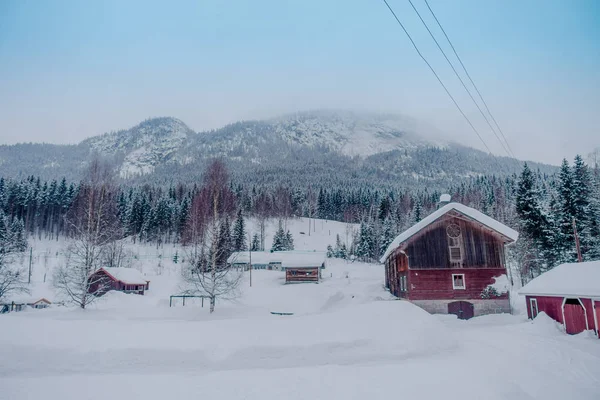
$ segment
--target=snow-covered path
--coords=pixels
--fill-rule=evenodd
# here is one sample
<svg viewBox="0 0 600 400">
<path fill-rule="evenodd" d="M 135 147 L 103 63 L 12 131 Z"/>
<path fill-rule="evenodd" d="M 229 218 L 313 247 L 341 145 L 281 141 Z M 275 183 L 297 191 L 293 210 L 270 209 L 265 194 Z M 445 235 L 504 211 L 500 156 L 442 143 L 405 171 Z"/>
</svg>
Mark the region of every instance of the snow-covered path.
<svg viewBox="0 0 600 400">
<path fill-rule="evenodd" d="M 408 302 L 391 300 L 382 287 L 383 272 L 380 266 L 336 263 L 324 271 L 325 280 L 322 284 L 282 285 L 281 272 L 254 271 L 253 284 L 236 303 L 220 304 L 212 317 L 204 307 L 170 308 L 163 303 L 169 280 L 156 277 L 148 296 L 113 295 L 95 309 L 83 311 L 63 308 L 17 313 L 0 317 L 0 399 L 168 399 L 191 398 L 231 399 L 385 399 L 408 396 L 421 399 L 600 399 L 600 341 L 583 334 L 576 337 L 564 335 L 553 322 L 542 317 L 532 323 L 519 316 L 499 315 L 460 321 L 448 316 L 431 316 Z M 290 311 L 294 316 L 273 316 L 268 311 Z"/>
</svg>

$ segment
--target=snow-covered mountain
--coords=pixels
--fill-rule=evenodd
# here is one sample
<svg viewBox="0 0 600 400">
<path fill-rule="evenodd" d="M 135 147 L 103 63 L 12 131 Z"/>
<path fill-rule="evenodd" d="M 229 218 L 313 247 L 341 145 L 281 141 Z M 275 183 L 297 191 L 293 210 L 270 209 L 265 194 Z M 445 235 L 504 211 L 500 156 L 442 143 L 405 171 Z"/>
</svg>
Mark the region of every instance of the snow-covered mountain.
<svg viewBox="0 0 600 400">
<path fill-rule="evenodd" d="M 434 139 L 437 133 L 422 123 L 403 116 L 344 111 L 311 111 L 292 114 L 268 120 L 238 122 L 213 131 L 197 133 L 176 118 L 166 117 L 149 119 L 129 129 L 108 133 L 87 139 L 77 145 L 23 144 L 0 147 L 0 176 L 19 177 L 34 175 L 44 178 L 66 177 L 71 180 L 78 180 L 92 154 L 97 153 L 113 161 L 121 178 L 140 182 L 171 181 L 175 178 L 184 181 L 196 181 L 200 176 L 208 159 L 219 157 L 228 160 L 234 177 L 241 181 L 262 184 L 280 184 L 293 179 L 298 184 L 326 183 L 330 185 L 345 185 L 360 182 L 375 185 L 413 185 L 444 186 L 448 181 L 486 174 L 510 174 L 520 171 L 521 165 L 516 159 L 498 158 L 474 149 Z"/>
<path fill-rule="evenodd" d="M 89 146 L 90 150 L 109 155 L 121 153 L 124 157 L 119 169 L 121 178 L 126 178 L 151 173 L 156 166 L 169 160 L 182 149 L 183 144 L 197 134 L 177 118 L 159 118 L 149 119 L 128 130 L 108 133 L 88 139 L 81 144 L 85 146 Z"/>
<path fill-rule="evenodd" d="M 416 121 L 399 115 L 387 114 L 360 113 L 349 111 L 320 111 L 315 111 L 292 114 L 269 121 L 274 127 L 276 133 L 288 142 L 311 146 L 320 145 L 340 152 L 350 156 L 367 156 L 392 150 L 414 150 L 418 148 L 430 146 L 445 147 L 446 143 L 432 140 L 430 134 L 433 128 L 426 128 L 429 132 L 420 131 Z"/>
</svg>

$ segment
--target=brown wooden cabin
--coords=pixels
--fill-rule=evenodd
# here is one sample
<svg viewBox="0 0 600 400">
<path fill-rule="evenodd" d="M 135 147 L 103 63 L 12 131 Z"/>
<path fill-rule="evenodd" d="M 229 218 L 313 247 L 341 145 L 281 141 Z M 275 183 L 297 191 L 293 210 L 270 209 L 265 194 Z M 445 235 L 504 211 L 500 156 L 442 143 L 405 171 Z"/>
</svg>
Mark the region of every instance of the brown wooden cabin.
<svg viewBox="0 0 600 400">
<path fill-rule="evenodd" d="M 318 283 L 320 278 L 319 274 L 320 266 L 299 266 L 297 267 L 287 267 L 285 273 L 286 271 L 285 283 L 300 283 L 311 282 Z"/>
<path fill-rule="evenodd" d="M 88 278 L 89 282 L 89 292 L 100 296 L 111 290 L 144 295 L 145 291 L 149 289 L 149 285 L 150 281 L 145 279 L 142 273 L 132 268 L 112 267 L 105 267 L 97 270 Z"/>
<path fill-rule="evenodd" d="M 496 289 L 494 284 L 506 279 L 506 272 L 504 246 L 517 240 L 518 233 L 478 211 L 458 203 L 448 203 L 397 237 L 390 245 L 381 260 L 385 265 L 385 285 L 396 296 L 410 301 L 432 313 L 448 313 L 455 314 L 462 319 L 491 313 L 510 312 L 510 307 L 508 290 Z"/>
</svg>

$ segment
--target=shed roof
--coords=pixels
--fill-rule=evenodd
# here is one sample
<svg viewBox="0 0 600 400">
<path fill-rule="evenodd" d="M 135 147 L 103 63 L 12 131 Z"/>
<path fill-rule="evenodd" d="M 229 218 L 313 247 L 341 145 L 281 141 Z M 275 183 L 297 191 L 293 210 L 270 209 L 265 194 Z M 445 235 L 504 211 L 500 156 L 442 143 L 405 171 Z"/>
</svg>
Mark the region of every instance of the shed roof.
<svg viewBox="0 0 600 400">
<path fill-rule="evenodd" d="M 106 267 L 100 268 L 117 280 L 127 284 L 146 284 L 148 281 L 141 272 L 133 268 L 113 267 Z"/>
<path fill-rule="evenodd" d="M 326 261 L 326 253 L 321 251 L 280 251 L 278 252 L 252 252 L 252 263 L 256 264 L 282 263 L 282 267 L 311 267 L 320 266 Z M 228 263 L 238 263 L 245 264 L 249 263 L 250 254 L 247 252 L 234 252 L 227 260 Z"/>
<path fill-rule="evenodd" d="M 600 298 L 600 261 L 589 261 L 591 262 L 573 263 L 562 264 L 542 274 L 523 287 L 518 294 L 529 295 L 564 296 L 575 297 L 596 297 Z"/>
<path fill-rule="evenodd" d="M 456 202 L 445 205 L 437 210 L 397 236 L 394 240 L 388 247 L 385 253 L 379 261 L 383 263 L 390 253 L 401 244 L 416 234 L 423 229 L 431 224 L 450 211 L 454 210 L 480 223 L 497 232 L 508 239 L 507 242 L 510 243 L 515 242 L 518 238 L 518 233 L 514 230 L 494 219 L 484 214 L 479 211 Z"/>
</svg>

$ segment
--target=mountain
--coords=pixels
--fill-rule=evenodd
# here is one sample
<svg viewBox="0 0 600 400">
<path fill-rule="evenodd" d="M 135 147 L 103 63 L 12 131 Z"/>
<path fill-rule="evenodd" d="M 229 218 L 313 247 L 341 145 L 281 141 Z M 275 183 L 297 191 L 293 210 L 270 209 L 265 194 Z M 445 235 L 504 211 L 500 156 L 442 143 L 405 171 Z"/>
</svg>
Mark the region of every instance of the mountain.
<svg viewBox="0 0 600 400">
<path fill-rule="evenodd" d="M 158 164 L 170 161 L 173 156 L 180 152 L 184 144 L 192 140 L 196 133 L 181 121 L 177 119 L 164 117 L 147 120 L 128 130 L 109 133 L 82 141 L 81 145 L 101 154 L 123 156 L 120 169 L 120 177 L 125 178 L 151 173 Z"/>
<path fill-rule="evenodd" d="M 149 119 L 129 129 L 108 133 L 87 139 L 76 145 L 26 144 L 0 146 L 0 175 L 10 177 L 34 175 L 44 178 L 56 178 L 64 176 L 77 181 L 93 153 L 113 161 L 121 178 L 128 182 L 137 183 L 178 180 L 188 182 L 199 180 L 207 160 L 218 156 L 228 160 L 234 179 L 241 182 L 264 185 L 284 184 L 292 179 L 297 184 L 308 185 L 317 183 L 338 186 L 360 182 L 369 186 L 399 186 L 414 185 L 442 187 L 458 180 L 486 174 L 504 175 L 521 171 L 521 163 L 513 159 L 492 156 L 477 150 L 449 142 L 433 139 L 434 130 L 414 120 L 397 115 L 318 110 L 292 114 L 268 120 L 238 122 L 213 131 L 196 133 L 177 118 L 166 117 Z M 534 167 L 550 173 L 555 168 L 533 163 Z"/>
</svg>

